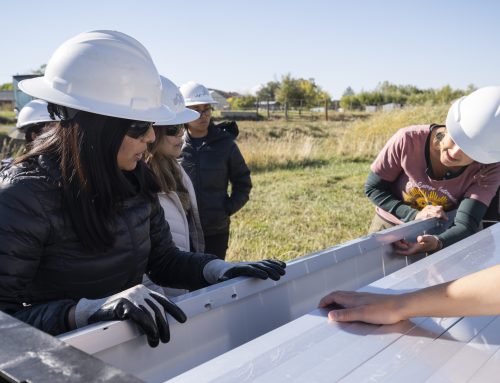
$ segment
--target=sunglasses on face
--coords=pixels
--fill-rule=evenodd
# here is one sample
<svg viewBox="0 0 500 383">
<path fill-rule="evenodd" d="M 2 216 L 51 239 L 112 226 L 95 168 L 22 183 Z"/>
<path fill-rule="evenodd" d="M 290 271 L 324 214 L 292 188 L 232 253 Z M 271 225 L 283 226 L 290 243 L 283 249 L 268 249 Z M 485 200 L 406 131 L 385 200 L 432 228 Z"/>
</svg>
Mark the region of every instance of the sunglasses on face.
<svg viewBox="0 0 500 383">
<path fill-rule="evenodd" d="M 165 135 L 170 136 L 178 136 L 182 134 L 183 132 L 183 125 L 170 125 L 164 127 Z"/>
<path fill-rule="evenodd" d="M 144 136 L 149 130 L 152 126 L 152 122 L 133 121 L 129 126 L 126 135 L 132 138 L 137 139 L 138 139 Z"/>
<path fill-rule="evenodd" d="M 210 107 L 202 110 L 192 109 L 198 112 L 200 114 L 199 119 L 203 118 L 205 116 L 210 116 L 214 108 Z"/>
</svg>

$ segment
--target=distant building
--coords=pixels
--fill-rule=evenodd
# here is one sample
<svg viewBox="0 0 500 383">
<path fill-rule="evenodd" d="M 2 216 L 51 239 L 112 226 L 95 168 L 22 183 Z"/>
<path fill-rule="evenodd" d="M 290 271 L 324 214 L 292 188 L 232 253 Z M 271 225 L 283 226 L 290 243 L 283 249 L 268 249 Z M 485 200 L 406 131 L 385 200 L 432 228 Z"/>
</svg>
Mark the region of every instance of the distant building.
<svg viewBox="0 0 500 383">
<path fill-rule="evenodd" d="M 400 109 L 401 107 L 401 105 L 396 103 L 388 103 L 383 105 L 382 108 L 383 111 L 391 111 L 396 109 Z"/>
<path fill-rule="evenodd" d="M 218 104 L 213 105 L 214 109 L 219 110 L 225 110 L 230 109 L 230 105 L 227 101 L 221 94 L 214 90 L 209 90 L 209 92 L 212 97 Z"/>
<path fill-rule="evenodd" d="M 365 111 L 371 113 L 372 113 L 376 112 L 377 108 L 377 106 L 375 105 L 366 105 L 365 107 Z"/>
<path fill-rule="evenodd" d="M 279 102 L 275 101 L 260 101 L 257 103 L 259 109 L 266 109 L 266 111 L 268 106 L 269 106 L 269 110 L 274 111 L 279 110 L 281 109 L 281 105 Z"/>
<path fill-rule="evenodd" d="M 23 108 L 25 104 L 32 100 L 34 98 L 26 94 L 19 89 L 18 84 L 21 81 L 25 79 L 29 79 L 41 76 L 40 74 L 28 74 L 26 75 L 14 75 L 13 78 L 14 95 L 15 103 L 15 109 L 17 113 Z"/>
<path fill-rule="evenodd" d="M 310 108 L 310 110 L 311 112 L 320 113 L 320 112 L 323 113 L 325 112 L 325 107 L 312 107 L 314 108 Z"/>
</svg>

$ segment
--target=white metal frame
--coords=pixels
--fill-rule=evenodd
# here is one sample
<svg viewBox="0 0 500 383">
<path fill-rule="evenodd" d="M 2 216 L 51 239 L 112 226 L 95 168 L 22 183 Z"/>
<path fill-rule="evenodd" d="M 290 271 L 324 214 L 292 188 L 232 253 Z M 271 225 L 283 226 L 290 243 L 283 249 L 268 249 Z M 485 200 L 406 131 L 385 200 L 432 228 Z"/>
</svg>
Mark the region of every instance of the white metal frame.
<svg viewBox="0 0 500 383">
<path fill-rule="evenodd" d="M 325 293 L 333 289 L 357 289 L 404 267 L 411 262 L 407 257 L 394 255 L 391 243 L 400 239 L 414 240 L 417 235 L 427 232 L 432 233 L 443 230 L 442 222 L 432 219 L 424 221 L 415 221 L 345 243 L 289 262 L 287 266 L 287 274 L 277 282 L 269 280 L 264 281 L 247 278 L 237 278 L 181 296 L 177 301 L 188 317 L 187 323 L 179 324 L 170 316 L 171 341 L 154 349 L 148 346 L 144 336 L 133 326 L 127 322 L 108 322 L 94 325 L 63 335 L 60 339 L 148 382 L 162 382 L 289 322 L 311 311 Z M 412 262 L 422 257 L 411 257 Z"/>
<path fill-rule="evenodd" d="M 459 318 L 417 318 L 392 325 L 381 326 L 358 323 L 340 323 L 326 321 L 327 310 L 316 309 L 291 322 L 199 366 L 173 378 L 171 382 L 317 382 L 377 382 L 489 382 L 497 381 L 500 373 L 500 316 L 490 316 Z M 371 292 L 398 293 L 455 279 L 465 275 L 500 263 L 500 223 L 455 244 L 427 258 L 360 289 Z"/>
</svg>

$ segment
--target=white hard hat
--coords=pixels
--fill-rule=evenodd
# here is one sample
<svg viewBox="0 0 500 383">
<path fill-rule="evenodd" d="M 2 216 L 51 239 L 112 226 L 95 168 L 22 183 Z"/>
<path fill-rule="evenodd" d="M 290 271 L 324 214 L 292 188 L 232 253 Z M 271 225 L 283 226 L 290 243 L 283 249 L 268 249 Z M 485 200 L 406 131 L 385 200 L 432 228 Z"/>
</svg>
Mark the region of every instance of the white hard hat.
<svg viewBox="0 0 500 383">
<path fill-rule="evenodd" d="M 131 37 L 120 32 L 103 30 L 82 33 L 68 40 L 58 47 L 48 62 L 44 76 L 19 82 L 19 88 L 25 93 L 52 103 L 80 110 L 108 116 L 143 121 L 167 120 L 174 117 L 173 113 L 161 103 L 161 83 L 159 74 L 149 53 L 143 45 Z"/>
<path fill-rule="evenodd" d="M 56 115 L 52 120 L 46 106 L 48 105 L 46 101 L 36 99 L 29 102 L 23 107 L 19 113 L 17 120 L 16 126 L 17 130 L 25 131 L 28 126 L 35 124 L 48 122 L 59 121 L 59 119 Z"/>
<path fill-rule="evenodd" d="M 447 115 L 446 126 L 450 135 L 453 140 L 467 156 L 480 163 L 486 164 L 500 162 L 500 86 L 488 86 L 477 90 L 466 96 L 461 98 L 453 103 Z"/>
<path fill-rule="evenodd" d="M 162 91 L 162 101 L 171 111 L 175 113 L 175 116 L 173 120 L 161 121 L 157 121 L 154 125 L 160 126 L 163 125 L 172 125 L 188 123 L 197 119 L 200 117 L 200 113 L 185 107 L 185 101 L 177 85 L 167 78 L 163 76 L 160 76 L 163 90 Z"/>
<path fill-rule="evenodd" d="M 217 101 L 214 100 L 206 87 L 201 84 L 190 81 L 180 86 L 180 91 L 184 98 L 186 106 L 190 106 L 206 104 L 217 104 Z"/>
</svg>

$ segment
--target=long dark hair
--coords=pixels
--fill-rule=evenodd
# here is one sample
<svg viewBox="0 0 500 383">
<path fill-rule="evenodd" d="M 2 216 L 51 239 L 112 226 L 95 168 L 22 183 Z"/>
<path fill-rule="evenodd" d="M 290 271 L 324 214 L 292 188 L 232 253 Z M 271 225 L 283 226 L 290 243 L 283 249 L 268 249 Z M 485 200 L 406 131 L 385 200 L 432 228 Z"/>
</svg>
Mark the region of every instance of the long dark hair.
<svg viewBox="0 0 500 383">
<path fill-rule="evenodd" d="M 64 206 L 67 210 L 75 230 L 83 245 L 90 250 L 106 250 L 113 246 L 115 240 L 113 228 L 116 216 L 120 209 L 123 201 L 130 197 L 140 193 L 153 200 L 159 189 L 152 173 L 141 161 L 132 172 L 124 172 L 118 168 L 117 155 L 129 125 L 133 121 L 80 111 L 69 120 L 63 121 L 49 133 L 38 138 L 30 151 L 15 161 L 22 162 L 41 155 L 48 155 L 60 165 L 63 200 Z"/>
<path fill-rule="evenodd" d="M 186 212 L 191 209 L 191 204 L 188 191 L 183 182 L 180 167 L 175 158 L 162 155 L 159 150 L 159 146 L 166 135 L 165 129 L 161 126 L 154 126 L 155 134 L 156 138 L 154 142 L 148 145 L 148 152 L 146 156 L 146 161 L 149 166 L 156 177 L 158 183 L 161 190 L 166 193 L 170 192 L 174 192 L 178 195 L 184 210 Z"/>
</svg>

